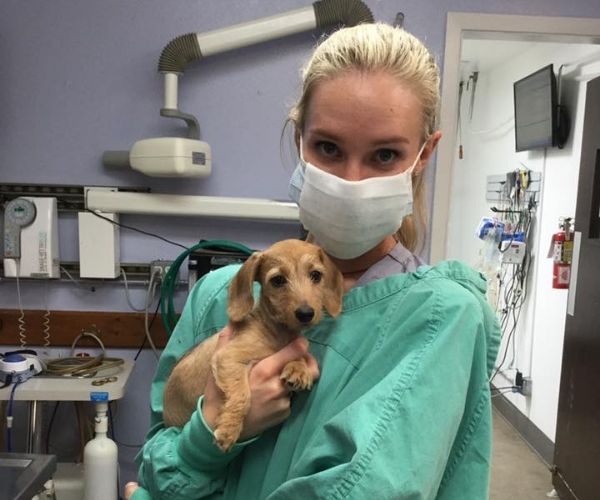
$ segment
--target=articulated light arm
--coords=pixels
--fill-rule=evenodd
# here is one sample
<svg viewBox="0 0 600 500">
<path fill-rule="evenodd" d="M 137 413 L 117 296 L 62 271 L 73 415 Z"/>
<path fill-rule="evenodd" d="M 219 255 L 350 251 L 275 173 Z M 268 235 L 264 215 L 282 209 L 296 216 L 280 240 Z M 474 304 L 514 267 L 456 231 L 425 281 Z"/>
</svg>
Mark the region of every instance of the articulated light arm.
<svg viewBox="0 0 600 500">
<path fill-rule="evenodd" d="M 373 17 L 369 8 L 360 0 L 320 0 L 307 7 L 203 33 L 192 33 L 179 36 L 169 42 L 163 49 L 159 60 L 158 71 L 164 75 L 164 109 L 178 110 L 178 76 L 182 75 L 188 63 L 205 57 L 319 28 L 323 29 L 336 24 L 351 26 L 364 22 L 373 22 Z"/>
</svg>

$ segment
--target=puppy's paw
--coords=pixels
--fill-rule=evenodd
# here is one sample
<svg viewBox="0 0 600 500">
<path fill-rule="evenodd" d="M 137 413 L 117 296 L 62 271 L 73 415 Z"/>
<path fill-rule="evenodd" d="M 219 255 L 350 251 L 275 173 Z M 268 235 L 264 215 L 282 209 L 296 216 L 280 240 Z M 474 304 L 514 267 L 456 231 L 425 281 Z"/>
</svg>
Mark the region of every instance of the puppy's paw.
<svg viewBox="0 0 600 500">
<path fill-rule="evenodd" d="M 281 374 L 281 378 L 285 383 L 290 391 L 310 390 L 313 384 L 313 380 L 305 363 L 293 361 L 287 364 L 284 368 Z"/>
<path fill-rule="evenodd" d="M 213 433 L 215 440 L 216 445 L 224 452 L 228 452 L 236 442 L 239 437 L 239 433 L 232 432 L 222 428 L 216 428 Z"/>
</svg>

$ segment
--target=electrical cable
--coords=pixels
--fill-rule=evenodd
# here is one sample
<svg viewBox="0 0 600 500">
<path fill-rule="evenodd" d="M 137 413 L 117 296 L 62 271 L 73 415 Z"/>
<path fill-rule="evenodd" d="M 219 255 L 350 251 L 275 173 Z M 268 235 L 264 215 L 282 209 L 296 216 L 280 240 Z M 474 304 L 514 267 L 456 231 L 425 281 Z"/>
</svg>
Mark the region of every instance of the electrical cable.
<svg viewBox="0 0 600 500">
<path fill-rule="evenodd" d="M 157 304 L 150 322 L 148 329 L 151 332 L 154 322 L 158 314 L 158 311 L 160 307 L 162 299 L 159 298 L 159 300 Z M 138 361 L 137 360 L 141 353 L 147 341 L 147 337 L 148 336 L 144 335 L 143 340 L 135 356 L 134 357 L 134 361 Z"/>
<path fill-rule="evenodd" d="M 84 331 L 76 337 L 71 346 L 71 356 L 66 358 L 58 358 L 47 360 L 46 363 L 45 373 L 52 375 L 74 376 L 81 377 L 93 377 L 98 375 L 98 372 L 119 367 L 125 363 L 122 358 L 107 357 L 105 354 L 105 348 L 100 338 L 91 332 Z M 80 357 L 74 356 L 75 347 L 78 341 L 84 337 L 90 337 L 96 340 L 102 349 L 102 353 L 94 357 Z"/>
<path fill-rule="evenodd" d="M 500 213 L 504 213 L 509 221 L 505 223 L 510 230 L 512 237 L 504 252 L 510 245 L 518 232 L 522 232 L 526 250 L 522 261 L 517 264 L 511 265 L 511 271 L 507 278 L 508 264 L 502 263 L 499 275 L 500 283 L 496 311 L 500 308 L 500 296 L 503 302 L 500 315 L 501 341 L 504 340 L 504 346 L 500 361 L 496 366 L 490 380 L 491 381 L 500 373 L 507 359 L 509 350 L 513 351 L 509 366 L 513 368 L 516 357 L 516 332 L 522 310 L 528 295 L 528 278 L 531 262 L 531 228 L 534 210 L 536 205 L 535 200 L 520 193 L 524 188 L 518 180 L 522 177 L 515 176 L 515 188 L 506 199 L 506 209 L 493 211 Z M 514 218 L 514 214 L 518 214 L 518 219 Z M 499 251 L 503 252 L 500 244 Z M 527 203 L 527 207 L 522 206 Z"/>
<path fill-rule="evenodd" d="M 60 401 L 56 401 L 49 421 L 47 430 L 46 435 L 45 446 L 45 450 L 46 454 L 49 454 L 50 448 L 50 439 L 51 431 L 53 426 L 54 420 L 56 416 Z"/>
<path fill-rule="evenodd" d="M 43 329 L 42 333 L 44 341 L 43 347 L 50 347 L 50 315 L 51 313 L 49 308 L 48 297 L 49 292 L 48 289 L 48 281 L 45 282 L 44 293 L 45 311 L 42 317 L 42 321 Z"/>
<path fill-rule="evenodd" d="M 78 287 L 82 289 L 85 289 L 85 287 L 77 280 L 71 275 L 67 269 L 62 266 L 60 266 L 60 271 L 66 275 L 69 279 L 71 281 Z"/>
<path fill-rule="evenodd" d="M 124 224 L 119 222 L 114 221 L 109 218 L 105 217 L 101 215 L 95 211 L 87 208 L 83 208 L 84 211 L 91 213 L 97 217 L 102 219 L 114 225 L 156 238 L 166 242 L 172 245 L 187 249 L 185 245 L 179 243 L 168 239 L 159 235 L 130 226 Z M 76 210 L 81 211 L 82 209 L 81 207 L 74 205 L 68 200 L 58 198 L 56 199 Z M 86 194 L 86 205 L 87 203 L 87 192 Z"/>
<path fill-rule="evenodd" d="M 20 345 L 21 349 L 26 347 L 26 330 L 25 315 L 22 303 L 22 299 L 20 285 L 20 259 L 15 259 L 16 263 L 16 274 L 15 272 L 16 281 L 17 297 L 20 314 L 19 318 L 17 319 L 18 323 L 18 333 Z"/>
<path fill-rule="evenodd" d="M 109 218 L 105 217 L 94 211 L 89 209 L 85 208 L 85 211 L 89 212 L 102 219 L 122 228 L 127 229 L 149 236 L 159 239 L 163 241 L 172 245 L 180 247 L 187 250 L 189 248 L 184 245 L 174 241 L 168 239 L 162 236 L 146 231 L 118 222 L 114 221 Z"/>
<path fill-rule="evenodd" d="M 16 381 L 13 386 L 11 392 L 8 405 L 6 420 L 6 436 L 7 450 L 9 453 L 12 452 L 12 431 L 13 415 L 12 415 L 14 399 L 14 394 L 18 385 L 22 382 Z"/>
<path fill-rule="evenodd" d="M 129 306 L 133 311 L 138 312 L 142 312 L 147 309 L 147 305 L 146 303 L 145 307 L 138 308 L 134 306 L 131 300 L 129 288 L 128 283 L 127 275 L 124 268 L 122 267 L 121 266 L 120 271 L 124 282 L 126 299 Z"/>
<path fill-rule="evenodd" d="M 129 444 L 118 441 L 115 435 L 114 431 L 115 425 L 114 427 L 113 414 L 111 408 L 111 406 L 114 401 L 110 401 L 108 407 L 108 412 L 110 424 L 110 428 L 112 429 L 111 438 L 117 445 L 129 448 L 133 448 L 140 449 L 144 444 L 144 442 L 137 444 Z"/>
<path fill-rule="evenodd" d="M 514 120 L 514 116 L 511 117 L 497 125 L 488 129 L 480 130 L 472 130 L 469 123 L 469 133 L 473 135 L 491 135 L 497 133 L 501 131 L 504 133 L 508 132 L 514 128 Z M 508 125 L 513 125 L 513 126 L 506 130 L 501 130 Z"/>
<path fill-rule="evenodd" d="M 241 252 L 249 256 L 255 251 L 242 244 L 226 240 L 204 240 L 194 245 L 179 255 L 170 267 L 163 280 L 161 288 L 161 310 L 162 320 L 168 337 L 170 337 L 177 321 L 174 305 L 174 295 L 177 279 L 179 269 L 183 261 L 193 252 L 200 249 L 223 249 L 237 251 Z"/>
</svg>

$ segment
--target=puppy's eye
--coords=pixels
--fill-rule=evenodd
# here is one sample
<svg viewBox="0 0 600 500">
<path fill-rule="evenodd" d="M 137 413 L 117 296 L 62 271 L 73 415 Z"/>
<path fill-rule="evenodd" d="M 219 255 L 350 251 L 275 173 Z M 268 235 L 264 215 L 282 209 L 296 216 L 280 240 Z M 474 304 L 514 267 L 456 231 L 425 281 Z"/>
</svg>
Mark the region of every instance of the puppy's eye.
<svg viewBox="0 0 600 500">
<path fill-rule="evenodd" d="M 321 281 L 322 277 L 322 273 L 319 271 L 315 271 L 317 270 L 310 272 L 310 277 L 311 281 L 315 283 L 319 283 Z"/>
<path fill-rule="evenodd" d="M 285 285 L 287 281 L 285 277 L 282 275 L 276 275 L 269 280 L 271 285 L 276 288 L 277 288 L 281 287 Z"/>
</svg>

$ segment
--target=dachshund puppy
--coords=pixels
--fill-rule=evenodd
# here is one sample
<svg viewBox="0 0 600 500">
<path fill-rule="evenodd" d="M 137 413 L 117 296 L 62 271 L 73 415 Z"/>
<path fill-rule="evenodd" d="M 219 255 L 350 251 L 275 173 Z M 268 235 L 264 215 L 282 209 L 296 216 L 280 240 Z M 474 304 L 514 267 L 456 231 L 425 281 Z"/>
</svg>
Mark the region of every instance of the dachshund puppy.
<svg viewBox="0 0 600 500">
<path fill-rule="evenodd" d="M 279 242 L 262 252 L 255 253 L 248 258 L 230 284 L 228 300 L 228 314 L 233 326 L 234 334 L 233 339 L 215 353 L 218 335 L 210 337 L 194 348 L 176 364 L 166 384 L 163 399 L 164 425 L 181 427 L 187 422 L 196 408 L 198 398 L 202 395 L 211 370 L 217 385 L 224 395 L 224 403 L 217 418 L 214 431 L 216 444 L 224 451 L 228 451 L 238 439 L 242 430 L 243 421 L 250 407 L 249 371 L 256 362 L 278 351 L 299 335 L 303 329 L 313 326 L 320 322 L 323 308 L 334 318 L 340 313 L 343 293 L 343 276 L 321 248 L 310 243 L 292 239 Z M 313 381 L 304 358 L 287 363 L 280 377 L 292 391 L 311 389 Z M 259 302 L 254 304 L 253 281 L 261 283 Z"/>
</svg>

